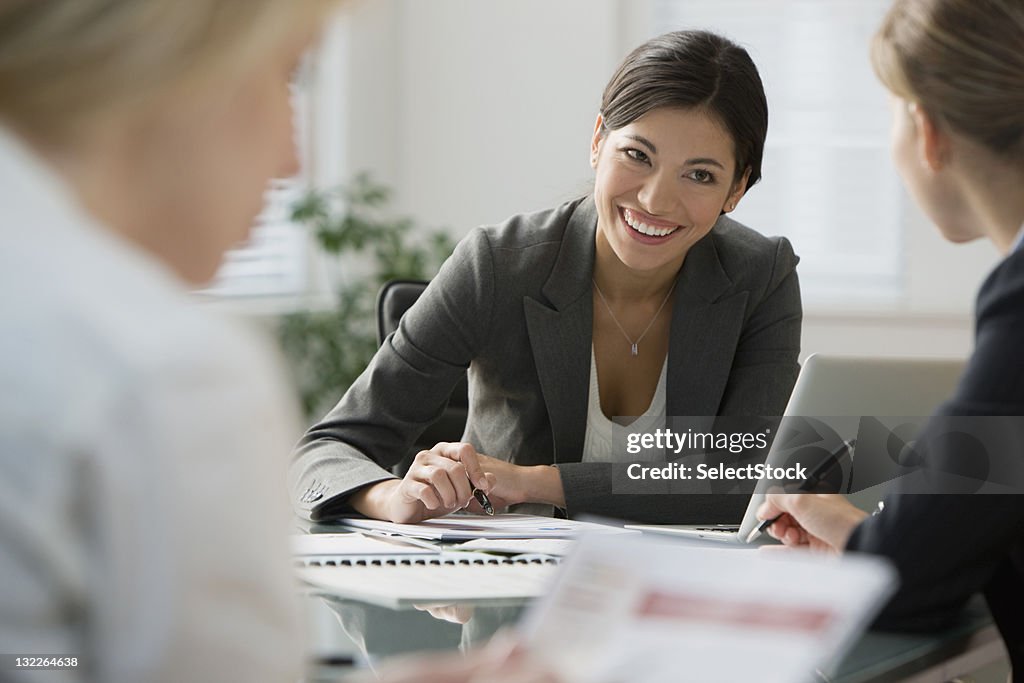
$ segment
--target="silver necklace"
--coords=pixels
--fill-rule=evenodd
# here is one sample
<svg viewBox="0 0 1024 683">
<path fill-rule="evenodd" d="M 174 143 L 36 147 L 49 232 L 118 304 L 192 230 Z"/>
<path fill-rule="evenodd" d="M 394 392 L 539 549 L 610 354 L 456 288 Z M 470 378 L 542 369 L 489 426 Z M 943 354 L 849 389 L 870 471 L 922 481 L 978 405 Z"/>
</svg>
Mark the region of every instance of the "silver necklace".
<svg viewBox="0 0 1024 683">
<path fill-rule="evenodd" d="M 631 356 L 638 356 L 638 345 L 646 335 L 651 328 L 666 304 L 675 288 L 675 281 L 669 290 L 661 304 L 643 332 L 634 341 L 628 334 L 616 317 L 608 301 L 594 278 L 592 278 L 594 287 L 616 325 L 630 344 L 630 352 Z"/>
</svg>

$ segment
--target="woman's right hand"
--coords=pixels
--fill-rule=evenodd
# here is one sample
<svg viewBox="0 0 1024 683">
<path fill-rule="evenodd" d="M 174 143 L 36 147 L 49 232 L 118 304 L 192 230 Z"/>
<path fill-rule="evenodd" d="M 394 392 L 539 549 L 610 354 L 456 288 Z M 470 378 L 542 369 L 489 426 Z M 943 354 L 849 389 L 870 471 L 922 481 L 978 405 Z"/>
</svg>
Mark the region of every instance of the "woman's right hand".
<svg viewBox="0 0 1024 683">
<path fill-rule="evenodd" d="M 855 507 L 840 495 L 832 494 L 797 493 L 768 493 L 757 511 L 757 516 L 760 520 L 777 519 L 768 529 L 768 533 L 788 546 L 801 547 L 833 553 L 842 552 L 850 535 L 867 514 Z"/>
<path fill-rule="evenodd" d="M 487 493 L 492 490 L 496 482 L 495 476 L 482 470 L 476 450 L 469 443 L 439 443 L 432 449 L 418 452 L 404 479 L 383 481 L 369 486 L 353 495 L 350 502 L 353 508 L 369 517 L 388 520 L 398 523 L 416 523 L 426 519 L 444 515 L 466 507 L 473 499 L 472 491 L 474 486 Z"/>
</svg>

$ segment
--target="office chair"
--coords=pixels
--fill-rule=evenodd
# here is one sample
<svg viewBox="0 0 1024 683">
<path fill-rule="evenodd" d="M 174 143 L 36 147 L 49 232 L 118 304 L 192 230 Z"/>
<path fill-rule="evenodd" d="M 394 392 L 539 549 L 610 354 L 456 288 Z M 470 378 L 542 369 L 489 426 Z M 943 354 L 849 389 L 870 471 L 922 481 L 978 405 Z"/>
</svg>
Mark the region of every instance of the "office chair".
<svg viewBox="0 0 1024 683">
<path fill-rule="evenodd" d="M 468 384 L 465 374 L 454 389 L 447 406 L 436 422 L 426 428 L 414 444 L 413 448 L 393 470 L 396 475 L 404 476 L 417 452 L 431 448 L 439 442 L 451 442 L 461 440 L 465 427 L 468 411 Z M 415 302 L 427 286 L 428 282 L 417 280 L 393 280 L 384 284 L 378 294 L 376 305 L 377 329 L 378 344 L 382 344 L 385 338 L 397 329 L 401 317 Z"/>
</svg>

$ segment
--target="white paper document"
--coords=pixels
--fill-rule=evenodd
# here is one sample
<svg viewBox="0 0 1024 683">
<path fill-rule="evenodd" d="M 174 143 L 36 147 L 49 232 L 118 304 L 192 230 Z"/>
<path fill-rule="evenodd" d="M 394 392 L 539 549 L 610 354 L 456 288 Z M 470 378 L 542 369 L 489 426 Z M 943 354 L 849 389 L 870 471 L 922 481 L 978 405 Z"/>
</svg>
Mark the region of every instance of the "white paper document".
<svg viewBox="0 0 1024 683">
<path fill-rule="evenodd" d="M 430 555 L 438 551 L 403 543 L 400 539 L 385 539 L 368 536 L 356 532 L 354 533 L 322 533 L 295 535 L 291 537 L 292 554 L 302 557 L 323 556 L 380 556 L 403 555 Z"/>
<path fill-rule="evenodd" d="M 478 539 L 464 542 L 455 547 L 459 550 L 467 550 L 516 554 L 531 554 L 562 556 L 568 554 L 575 545 L 575 541 L 571 539 L 543 538 L 534 538 L 530 539 Z"/>
<path fill-rule="evenodd" d="M 452 542 L 484 538 L 492 539 L 570 538 L 586 533 L 635 534 L 639 532 L 593 523 L 538 516 L 515 514 L 501 514 L 493 516 L 456 513 L 433 519 L 426 520 L 418 524 L 402 524 L 359 518 L 346 518 L 338 521 L 346 526 L 402 536 Z"/>
<path fill-rule="evenodd" d="M 552 591 L 527 614 L 521 626 L 527 646 L 569 683 L 715 681 L 760 681 L 790 683 L 814 680 L 814 669 L 836 660 L 852 643 L 896 585 L 895 572 L 883 561 L 865 556 L 829 558 L 791 551 L 734 552 L 642 537 L 584 537 L 564 564 Z"/>
</svg>

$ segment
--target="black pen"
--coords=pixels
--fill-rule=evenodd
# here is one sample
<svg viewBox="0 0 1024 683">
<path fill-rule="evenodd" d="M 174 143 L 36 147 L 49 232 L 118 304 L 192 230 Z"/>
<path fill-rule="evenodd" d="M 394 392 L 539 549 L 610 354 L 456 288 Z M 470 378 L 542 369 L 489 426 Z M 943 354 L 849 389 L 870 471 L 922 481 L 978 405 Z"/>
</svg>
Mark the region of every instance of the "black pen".
<svg viewBox="0 0 1024 683">
<path fill-rule="evenodd" d="M 495 513 L 494 509 L 486 493 L 482 490 L 474 486 L 472 490 L 472 494 L 475 499 L 480 505 L 485 513 L 488 515 L 493 516 Z"/>
<path fill-rule="evenodd" d="M 843 442 L 815 467 L 803 483 L 798 487 L 798 491 L 808 492 L 814 489 L 821 480 L 825 476 L 837 465 L 845 454 L 852 452 L 857 439 L 851 439 Z M 785 513 L 781 513 L 773 517 L 764 520 L 748 534 L 745 542 L 749 543 L 756 539 Z"/>
</svg>

